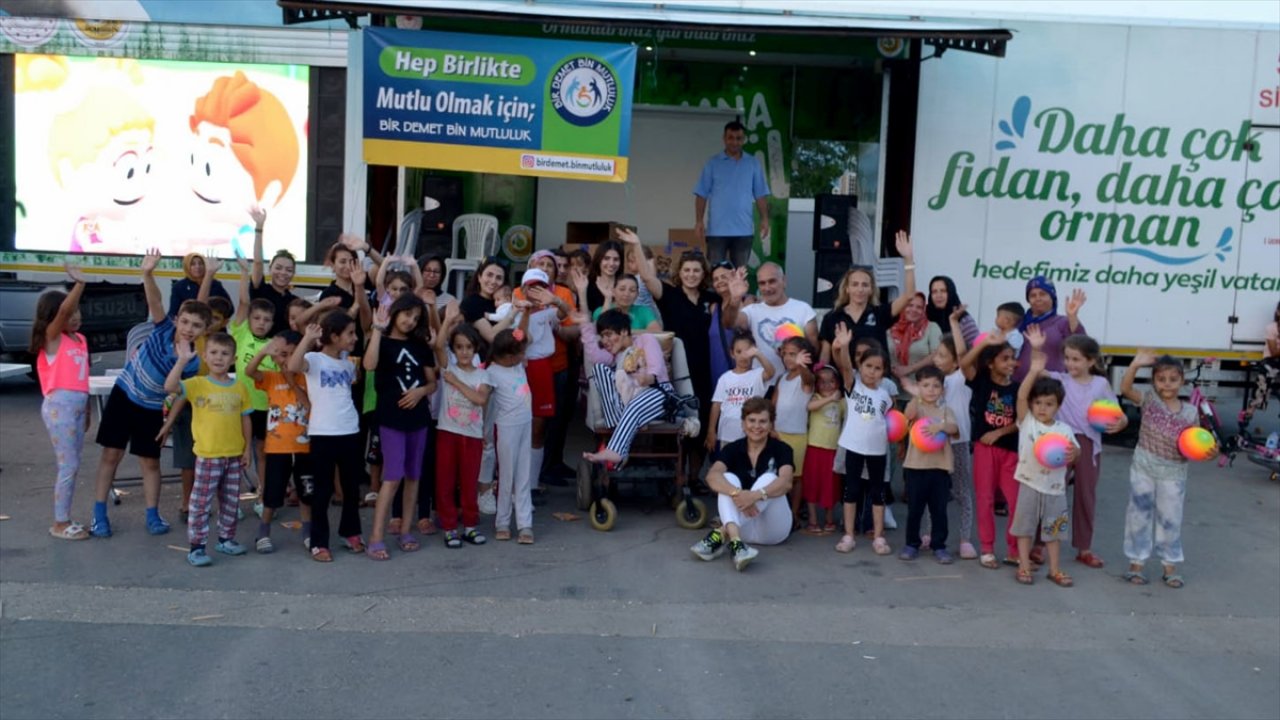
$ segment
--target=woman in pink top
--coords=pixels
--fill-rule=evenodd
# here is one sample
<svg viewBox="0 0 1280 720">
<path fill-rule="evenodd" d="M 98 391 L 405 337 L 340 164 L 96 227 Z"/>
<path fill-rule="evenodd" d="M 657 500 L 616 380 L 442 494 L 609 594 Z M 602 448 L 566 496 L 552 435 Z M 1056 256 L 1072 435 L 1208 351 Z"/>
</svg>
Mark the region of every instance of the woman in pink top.
<svg viewBox="0 0 1280 720">
<path fill-rule="evenodd" d="M 600 394 L 602 411 L 606 424 L 615 429 L 606 446 L 594 453 L 583 453 L 589 462 L 620 463 L 626 458 L 635 435 L 641 427 L 664 416 L 667 393 L 661 387 L 670 383 L 660 344 L 651 334 L 632 335 L 630 317 L 620 310 L 607 310 L 601 314 L 593 326 L 585 313 L 573 313 L 572 318 L 580 326 L 586 365 L 596 382 L 596 391 Z"/>
<path fill-rule="evenodd" d="M 82 321 L 78 305 L 86 283 L 77 268 L 67 264 L 67 274 L 75 283 L 70 292 L 48 291 L 38 299 L 29 351 L 34 355 L 43 395 L 42 416 L 55 451 L 58 471 L 54 496 L 54 522 L 49 531 L 53 537 L 70 540 L 84 540 L 90 536 L 81 524 L 70 521 L 70 512 L 85 434 L 88 428 L 89 374 L 90 359 L 85 338 L 77 332 Z"/>
</svg>

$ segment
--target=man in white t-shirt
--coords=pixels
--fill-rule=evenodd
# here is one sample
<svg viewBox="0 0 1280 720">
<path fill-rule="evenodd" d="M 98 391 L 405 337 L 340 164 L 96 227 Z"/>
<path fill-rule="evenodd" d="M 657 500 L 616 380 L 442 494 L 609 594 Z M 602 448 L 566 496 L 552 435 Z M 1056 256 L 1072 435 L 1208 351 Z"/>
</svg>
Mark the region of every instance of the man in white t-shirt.
<svg viewBox="0 0 1280 720">
<path fill-rule="evenodd" d="M 757 270 L 756 276 L 760 302 L 743 307 L 735 303 L 725 305 L 724 312 L 726 325 L 750 330 L 762 354 L 777 368 L 784 367 L 778 351 L 786 335 L 779 337 L 778 330 L 784 326 L 793 325 L 803 329 L 804 335 L 814 347 L 818 347 L 818 330 L 815 311 L 808 303 L 787 297 L 786 277 L 782 268 L 773 262 L 765 262 Z M 785 373 L 777 372 L 767 384 L 770 388 Z"/>
</svg>

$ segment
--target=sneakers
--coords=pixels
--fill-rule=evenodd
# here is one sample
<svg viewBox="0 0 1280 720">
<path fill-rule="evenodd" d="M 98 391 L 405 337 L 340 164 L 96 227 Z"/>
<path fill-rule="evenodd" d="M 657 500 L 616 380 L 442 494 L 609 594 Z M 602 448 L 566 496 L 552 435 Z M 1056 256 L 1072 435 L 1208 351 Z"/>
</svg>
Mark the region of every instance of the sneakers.
<svg viewBox="0 0 1280 720">
<path fill-rule="evenodd" d="M 903 547 L 903 548 L 899 554 L 899 559 L 905 561 L 915 561 L 919 555 L 919 548 L 908 545 Z"/>
<path fill-rule="evenodd" d="M 954 561 L 954 557 L 944 548 L 940 548 L 933 551 L 934 558 L 939 564 L 946 565 L 951 565 Z"/>
<path fill-rule="evenodd" d="M 238 556 L 243 555 L 247 552 L 244 546 L 232 539 L 227 540 L 221 540 L 216 544 L 215 548 L 217 552 L 230 556 Z"/>
<path fill-rule="evenodd" d="M 91 524 L 90 533 L 93 537 L 102 538 L 109 538 L 113 535 L 109 519 L 104 516 L 94 518 Z"/>
<path fill-rule="evenodd" d="M 269 554 L 274 552 L 274 546 L 270 537 L 263 537 L 256 540 L 255 547 L 256 552 L 263 554 Z"/>
<path fill-rule="evenodd" d="M 883 523 L 885 528 L 890 530 L 898 528 L 898 525 L 893 515 L 892 510 L 890 505 L 886 504 L 884 507 L 884 514 Z"/>
<path fill-rule="evenodd" d="M 148 517 L 146 524 L 148 533 L 154 536 L 166 534 L 170 532 L 171 526 L 162 518 L 157 514 L 152 516 Z M 110 532 L 108 524 L 108 526 L 108 537 Z"/>
<path fill-rule="evenodd" d="M 212 564 L 212 559 L 209 558 L 204 548 L 191 549 L 187 556 L 187 560 L 190 565 L 194 567 L 205 567 Z"/>
<path fill-rule="evenodd" d="M 255 502 L 253 505 L 253 511 L 257 517 L 261 518 L 263 514 L 265 507 L 262 502 Z"/>
<path fill-rule="evenodd" d="M 695 556 L 704 561 L 712 561 L 724 554 L 726 548 L 721 534 L 719 530 L 712 530 L 710 533 L 691 547 L 691 551 Z"/>
<path fill-rule="evenodd" d="M 480 513 L 487 515 L 492 515 L 496 514 L 496 499 L 493 490 L 490 489 L 478 495 L 478 508 Z"/>
<path fill-rule="evenodd" d="M 732 557 L 735 569 L 740 572 L 744 570 L 749 564 L 760 552 L 756 549 L 739 540 L 731 542 Z"/>
</svg>

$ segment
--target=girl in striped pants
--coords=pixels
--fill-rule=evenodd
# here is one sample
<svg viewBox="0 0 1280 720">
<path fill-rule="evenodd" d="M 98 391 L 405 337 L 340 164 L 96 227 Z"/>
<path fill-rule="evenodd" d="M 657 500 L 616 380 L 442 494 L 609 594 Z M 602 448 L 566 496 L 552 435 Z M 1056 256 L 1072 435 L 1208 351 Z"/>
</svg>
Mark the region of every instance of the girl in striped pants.
<svg viewBox="0 0 1280 720">
<path fill-rule="evenodd" d="M 622 463 L 626 458 L 635 435 L 641 427 L 664 416 L 665 393 L 659 386 L 669 383 L 669 376 L 659 343 L 651 334 L 632 335 L 630 317 L 622 311 L 609 310 L 601 313 L 593 327 L 584 313 L 575 313 L 573 318 L 581 327 L 585 358 L 595 380 L 605 421 L 614 431 L 605 447 L 594 453 L 583 453 L 589 462 Z"/>
</svg>

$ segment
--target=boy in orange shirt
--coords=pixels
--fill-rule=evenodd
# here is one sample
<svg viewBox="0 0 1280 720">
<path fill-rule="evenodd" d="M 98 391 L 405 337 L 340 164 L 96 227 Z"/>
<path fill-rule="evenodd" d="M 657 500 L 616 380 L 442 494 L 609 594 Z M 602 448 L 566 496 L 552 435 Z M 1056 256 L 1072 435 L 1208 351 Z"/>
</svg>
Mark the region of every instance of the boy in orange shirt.
<svg viewBox="0 0 1280 720">
<path fill-rule="evenodd" d="M 309 411 L 305 377 L 300 373 L 261 369 L 261 363 L 269 356 L 278 368 L 284 368 L 301 339 L 298 333 L 288 330 L 277 335 L 253 356 L 245 370 L 257 389 L 266 393 L 267 399 L 265 434 L 265 462 L 261 492 L 263 509 L 255 543 L 256 551 L 264 554 L 273 552 L 275 548 L 270 537 L 270 526 L 276 512 L 283 506 L 289 483 L 292 478 L 301 501 L 302 536 L 310 539 L 310 512 L 309 501 L 314 484 L 309 461 L 308 415 Z"/>
</svg>

